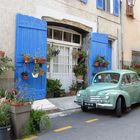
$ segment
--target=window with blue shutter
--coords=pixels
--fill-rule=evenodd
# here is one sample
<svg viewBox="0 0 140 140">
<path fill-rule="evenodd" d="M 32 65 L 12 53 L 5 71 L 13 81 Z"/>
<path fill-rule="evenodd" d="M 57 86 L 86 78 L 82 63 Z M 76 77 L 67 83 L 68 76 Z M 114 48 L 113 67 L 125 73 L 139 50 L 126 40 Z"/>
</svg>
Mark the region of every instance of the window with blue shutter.
<svg viewBox="0 0 140 140">
<path fill-rule="evenodd" d="M 114 11 L 114 15 L 117 16 L 119 16 L 120 12 L 120 0 L 114 0 L 113 2 L 114 8 L 113 6 Z"/>
<path fill-rule="evenodd" d="M 88 0 L 79 0 L 85 4 L 87 4 Z"/>
<path fill-rule="evenodd" d="M 96 0 L 96 7 L 99 9 L 104 10 L 105 8 L 105 0 Z"/>
</svg>

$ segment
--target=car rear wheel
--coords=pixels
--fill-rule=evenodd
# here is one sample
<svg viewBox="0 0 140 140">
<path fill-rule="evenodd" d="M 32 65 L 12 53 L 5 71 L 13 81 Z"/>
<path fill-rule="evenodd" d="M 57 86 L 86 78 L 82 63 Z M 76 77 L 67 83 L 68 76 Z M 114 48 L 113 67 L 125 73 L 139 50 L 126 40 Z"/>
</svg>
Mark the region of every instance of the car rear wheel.
<svg viewBox="0 0 140 140">
<path fill-rule="evenodd" d="M 122 100 L 120 96 L 117 100 L 116 107 L 116 115 L 117 117 L 121 117 L 122 115 Z"/>
<path fill-rule="evenodd" d="M 88 107 L 86 106 L 81 106 L 81 110 L 84 112 L 88 112 Z"/>
</svg>

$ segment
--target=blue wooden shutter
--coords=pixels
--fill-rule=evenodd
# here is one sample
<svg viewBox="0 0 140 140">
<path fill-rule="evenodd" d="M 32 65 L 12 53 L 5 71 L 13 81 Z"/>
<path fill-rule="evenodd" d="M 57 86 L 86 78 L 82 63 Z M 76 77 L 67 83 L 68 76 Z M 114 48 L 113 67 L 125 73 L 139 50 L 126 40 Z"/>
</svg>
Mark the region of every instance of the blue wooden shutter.
<svg viewBox="0 0 140 140">
<path fill-rule="evenodd" d="M 107 34 L 95 33 L 91 33 L 90 40 L 90 44 L 89 59 L 89 83 L 91 84 L 93 78 L 93 74 L 98 72 L 101 71 L 109 69 L 111 69 L 112 57 L 112 48 L 108 46 L 108 36 Z M 94 62 L 97 56 L 105 56 L 105 59 L 109 61 L 110 63 L 108 67 L 107 68 L 101 67 L 94 67 Z"/>
<path fill-rule="evenodd" d="M 16 71 L 15 73 L 16 85 L 20 92 L 21 92 L 20 97 L 36 100 L 38 99 L 42 99 L 46 97 L 46 68 L 46 64 L 42 64 L 42 68 L 45 72 L 45 74 L 42 76 L 37 77 L 39 78 L 33 78 L 32 75 L 34 64 L 33 59 L 29 64 L 25 65 L 23 59 L 23 54 L 25 55 L 29 54 L 31 58 L 35 57 L 41 57 L 46 58 L 47 42 L 47 24 L 46 22 L 36 18 L 24 15 L 18 14 L 17 13 L 16 20 L 16 52 L 15 61 Z M 23 80 L 21 74 L 23 71 L 27 71 L 29 74 L 29 80 Z"/>
<path fill-rule="evenodd" d="M 114 10 L 114 14 L 115 16 L 119 16 L 120 12 L 120 0 L 114 0 L 113 2 Z"/>
<path fill-rule="evenodd" d="M 105 1 L 103 0 L 96 0 L 96 7 L 99 9 L 104 10 L 105 8 Z"/>
<path fill-rule="evenodd" d="M 88 0 L 79 0 L 85 4 L 87 4 Z"/>
</svg>

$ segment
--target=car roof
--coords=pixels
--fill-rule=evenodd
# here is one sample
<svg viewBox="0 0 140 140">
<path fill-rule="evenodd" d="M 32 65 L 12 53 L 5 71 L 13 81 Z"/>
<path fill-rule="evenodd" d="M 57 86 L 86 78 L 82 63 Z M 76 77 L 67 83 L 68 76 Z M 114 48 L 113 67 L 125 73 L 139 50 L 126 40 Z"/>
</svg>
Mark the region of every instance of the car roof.
<svg viewBox="0 0 140 140">
<path fill-rule="evenodd" d="M 98 73 L 117 73 L 123 75 L 124 74 L 133 73 L 137 73 L 135 72 L 130 70 L 122 69 L 119 69 L 115 70 L 108 70 L 100 72 Z"/>
</svg>

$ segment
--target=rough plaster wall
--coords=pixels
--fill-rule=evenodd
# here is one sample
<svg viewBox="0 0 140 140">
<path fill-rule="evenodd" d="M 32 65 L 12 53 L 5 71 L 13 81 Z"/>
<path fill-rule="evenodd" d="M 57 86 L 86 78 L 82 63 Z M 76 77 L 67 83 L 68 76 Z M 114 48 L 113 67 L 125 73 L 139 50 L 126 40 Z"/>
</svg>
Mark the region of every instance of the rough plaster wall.
<svg viewBox="0 0 140 140">
<path fill-rule="evenodd" d="M 15 23 L 16 13 L 19 13 L 28 15 L 40 18 L 43 16 L 49 16 L 49 15 L 54 12 L 48 13 L 48 9 L 54 10 L 55 15 L 51 15 L 61 19 L 66 18 L 70 18 L 70 20 L 76 20 L 80 22 L 82 22 L 88 25 L 93 27 L 93 31 L 96 32 L 97 15 L 107 18 L 116 22 L 119 22 L 119 18 L 111 15 L 103 11 L 99 10 L 96 9 L 96 1 L 94 0 L 89 0 L 87 5 L 83 4 L 84 3 L 79 2 L 79 0 L 32 0 L 10 0 L 12 1 L 6 0 L 0 0 L 0 49 L 5 51 L 7 55 L 13 59 L 13 64 L 14 62 L 15 48 L 16 30 L 15 26 L 16 27 Z M 116 26 L 111 24 L 113 23 L 106 22 L 104 25 L 104 21 L 100 21 L 99 24 L 99 29 L 101 32 L 108 33 L 113 36 L 116 36 L 116 27 L 114 31 L 114 28 Z M 8 72 L 6 76 L 4 77 L 9 78 L 9 86 L 13 82 L 14 72 Z M 56 10 L 59 14 L 57 15 Z M 3 81 L 0 85 L 4 83 Z"/>
<path fill-rule="evenodd" d="M 132 50 L 139 51 L 140 51 L 140 1 L 138 0 L 136 0 L 136 2 L 134 8 L 134 19 L 131 18 L 126 16 L 126 15 L 125 10 L 124 12 L 124 61 L 128 64 L 130 64 L 132 59 Z M 125 4 L 126 4 L 124 0 L 124 6 L 125 7 Z M 126 9 L 124 8 L 124 10 Z"/>
</svg>

